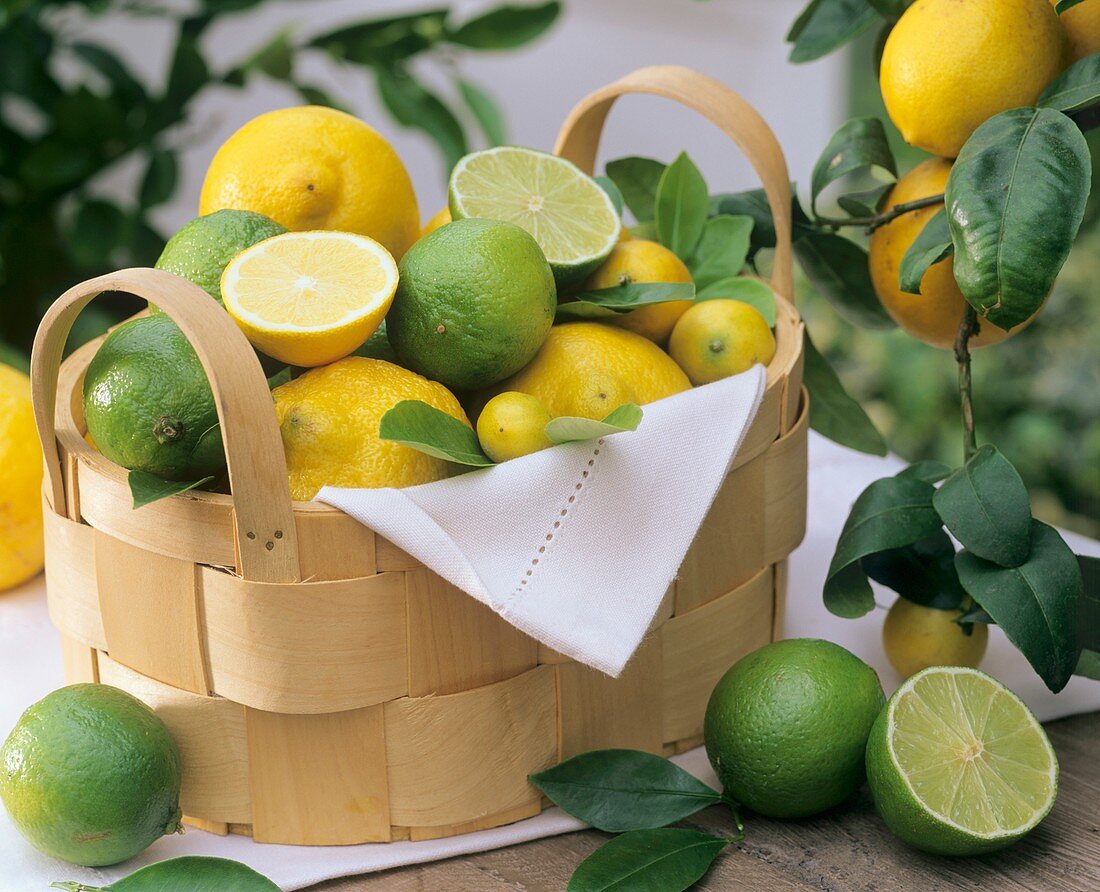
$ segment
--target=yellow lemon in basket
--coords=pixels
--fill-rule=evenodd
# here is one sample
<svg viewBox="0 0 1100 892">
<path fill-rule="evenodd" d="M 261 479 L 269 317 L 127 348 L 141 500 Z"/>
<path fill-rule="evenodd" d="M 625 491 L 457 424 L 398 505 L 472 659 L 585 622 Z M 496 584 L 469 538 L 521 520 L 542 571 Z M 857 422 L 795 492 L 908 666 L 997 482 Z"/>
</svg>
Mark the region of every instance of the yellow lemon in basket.
<svg viewBox="0 0 1100 892">
<path fill-rule="evenodd" d="M 494 397 L 488 402 L 478 417 L 476 428 L 480 443 L 486 454 L 495 462 L 503 462 L 542 450 L 554 445 L 544 430 L 552 419 L 544 404 L 534 396 L 518 392 L 505 392 Z"/>
<path fill-rule="evenodd" d="M 886 42 L 881 60 L 880 81 L 883 98 L 890 116 L 908 143 L 940 156 L 955 158 L 971 134 L 987 119 L 1008 109 L 1033 105 L 1043 90 L 1063 68 L 1065 35 L 1049 0 L 917 0 L 901 17 Z"/>
<path fill-rule="evenodd" d="M 686 375 L 667 354 L 649 340 L 632 332 L 599 323 L 577 322 L 553 327 L 535 358 L 523 369 L 494 388 L 492 394 L 510 391 L 517 391 L 534 395 L 545 405 L 551 416 L 577 416 L 600 420 L 624 403 L 631 402 L 643 405 L 688 389 L 691 385 Z"/>
<path fill-rule="evenodd" d="M 398 259 L 420 234 L 419 210 L 409 175 L 393 148 L 378 132 L 353 116 L 328 108 L 310 106 L 278 109 L 256 117 L 239 129 L 221 146 L 208 168 L 201 192 L 199 212 L 202 216 L 226 207 L 262 213 L 290 230 L 338 230 L 366 235 L 380 242 Z"/>
<path fill-rule="evenodd" d="M 423 237 L 453 221 L 449 206 L 445 206 L 426 222 L 419 236 Z"/>
<path fill-rule="evenodd" d="M 960 614 L 957 610 L 943 610 L 917 604 L 900 596 L 888 611 L 883 627 L 883 642 L 886 655 L 892 665 L 905 679 L 931 666 L 962 666 L 976 668 L 984 655 L 988 641 L 988 626 L 980 623 L 972 624 L 969 634 L 955 621 Z"/>
<path fill-rule="evenodd" d="M 272 391 L 285 450 L 292 498 L 301 501 L 311 500 L 322 486 L 351 487 L 403 487 L 444 479 L 459 470 L 456 465 L 395 442 L 379 439 L 379 425 L 383 415 L 402 400 L 421 400 L 468 425 L 466 416 L 454 395 L 442 385 L 386 361 L 361 357 L 350 357 L 306 373 Z"/>
<path fill-rule="evenodd" d="M 744 302 L 730 299 L 714 299 L 695 304 L 678 321 L 670 337 L 669 352 L 694 385 L 701 385 L 744 372 L 759 362 L 767 366 L 776 353 L 776 340 L 766 320 L 756 308 Z"/>
<path fill-rule="evenodd" d="M 1059 17 L 1068 39 L 1070 60 L 1076 61 L 1100 50 L 1100 0 L 1085 0 L 1062 13 Z M 1051 0 L 1052 5 L 1060 0 Z"/>
<path fill-rule="evenodd" d="M 238 254 L 226 268 L 220 282 L 225 308 L 257 350 L 290 365 L 314 367 L 338 360 L 360 347 L 380 325 L 392 302 L 398 279 L 397 265 L 387 250 L 375 240 L 345 232 L 293 232 L 267 239 Z"/>
<path fill-rule="evenodd" d="M 657 242 L 628 238 L 624 241 L 620 231 L 620 240 L 603 264 L 583 283 L 582 291 L 607 289 L 630 284 L 661 283 L 690 283 L 692 278 L 686 266 L 672 251 Z M 693 304 L 689 299 L 647 305 L 615 318 L 611 323 L 635 332 L 660 345 L 666 343 L 677 321 Z"/>
<path fill-rule="evenodd" d="M 953 346 L 966 306 L 966 301 L 954 278 L 952 260 L 948 259 L 929 267 L 921 281 L 921 295 L 902 292 L 899 282 L 900 265 L 906 253 L 928 222 L 943 206 L 938 205 L 904 214 L 873 232 L 869 248 L 869 270 L 876 293 L 885 309 L 904 331 L 925 343 L 941 349 L 949 349 Z M 932 158 L 920 164 L 902 178 L 888 196 L 885 206 L 890 207 L 943 193 L 953 164 L 946 159 Z M 1010 333 L 989 322 L 981 321 L 979 333 L 969 342 L 972 348 L 998 343 L 1009 337 Z"/>
<path fill-rule="evenodd" d="M 0 363 L 0 591 L 13 587 L 37 574 L 43 566 L 43 536 L 41 503 L 42 459 L 32 411 L 30 380 L 24 373 Z"/>
</svg>

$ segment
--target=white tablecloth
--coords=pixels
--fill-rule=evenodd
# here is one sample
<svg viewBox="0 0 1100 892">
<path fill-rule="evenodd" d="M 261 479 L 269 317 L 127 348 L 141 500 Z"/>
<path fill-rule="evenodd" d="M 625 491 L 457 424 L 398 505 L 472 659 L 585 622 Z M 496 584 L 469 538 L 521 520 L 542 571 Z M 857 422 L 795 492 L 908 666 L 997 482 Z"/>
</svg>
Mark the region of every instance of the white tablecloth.
<svg viewBox="0 0 1100 892">
<path fill-rule="evenodd" d="M 190 829 L 182 836 L 164 838 L 126 865 L 98 870 L 76 868 L 42 856 L 24 842 L 0 808 L 0 892 L 29 892 L 60 880 L 75 880 L 101 886 L 149 863 L 186 854 L 214 855 L 243 861 L 268 876 L 286 890 L 299 889 L 322 880 L 477 852 L 579 829 L 581 825 L 555 808 L 514 825 L 443 840 L 324 848 L 306 848 L 257 844 L 245 837 L 221 837 Z M 897 459 L 877 459 L 860 455 L 811 435 L 808 533 L 805 541 L 792 557 L 785 632 L 788 637 L 823 637 L 844 645 L 876 668 L 888 692 L 901 681 L 885 660 L 880 641 L 882 610 L 855 621 L 830 616 L 821 602 L 821 590 L 829 560 L 850 504 L 867 484 L 902 467 Z M 57 636 L 47 617 L 42 579 L 0 596 L 0 732 L 4 735 L 27 706 L 63 683 Z M 988 653 L 981 667 L 1014 689 L 1042 720 L 1100 709 L 1100 683 L 1076 678 L 1055 698 L 998 630 L 993 627 Z M 717 785 L 701 748 L 677 758 L 682 765 L 711 784 Z M 1076 552 L 1100 556 L 1100 543 L 1067 534 L 1067 539 Z M 888 606 L 893 594 L 879 589 L 881 606 Z"/>
</svg>

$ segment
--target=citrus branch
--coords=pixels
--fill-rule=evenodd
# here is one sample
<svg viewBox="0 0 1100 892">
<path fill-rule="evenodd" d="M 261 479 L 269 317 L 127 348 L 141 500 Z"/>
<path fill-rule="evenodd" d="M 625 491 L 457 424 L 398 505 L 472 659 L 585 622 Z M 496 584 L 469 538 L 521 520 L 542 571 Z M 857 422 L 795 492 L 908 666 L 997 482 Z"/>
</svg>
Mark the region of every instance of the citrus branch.
<svg viewBox="0 0 1100 892">
<path fill-rule="evenodd" d="M 963 428 L 964 462 L 968 460 L 977 452 L 972 393 L 971 356 L 968 342 L 979 332 L 980 326 L 975 309 L 968 302 L 960 325 L 954 347 L 955 358 L 958 365 L 959 388 Z"/>
<path fill-rule="evenodd" d="M 895 205 L 889 209 L 874 215 L 862 217 L 834 218 L 818 215 L 815 222 L 835 229 L 847 226 L 864 226 L 869 234 L 904 214 L 945 203 L 945 194 L 940 194 Z"/>
</svg>

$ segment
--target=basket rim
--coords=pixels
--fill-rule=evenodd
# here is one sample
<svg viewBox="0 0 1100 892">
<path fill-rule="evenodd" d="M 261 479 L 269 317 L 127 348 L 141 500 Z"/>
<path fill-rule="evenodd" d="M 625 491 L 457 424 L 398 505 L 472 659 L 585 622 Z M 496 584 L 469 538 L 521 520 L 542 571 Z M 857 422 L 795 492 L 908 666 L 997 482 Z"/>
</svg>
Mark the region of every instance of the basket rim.
<svg viewBox="0 0 1100 892">
<path fill-rule="evenodd" d="M 102 335 L 81 346 L 62 362 L 58 379 L 59 396 L 56 413 L 56 437 L 71 461 L 79 461 L 93 473 L 101 475 L 117 483 L 125 484 L 127 470 L 109 460 L 85 439 L 86 429 L 79 395 L 84 373 L 106 335 Z M 801 315 L 792 301 L 776 293 L 776 354 L 766 368 L 767 374 L 766 392 L 784 384 L 803 352 Z M 233 494 L 191 490 L 168 497 L 164 501 L 196 501 L 223 508 L 235 505 Z M 311 501 L 292 501 L 292 509 L 296 515 L 308 514 L 327 515 L 344 513 L 338 509 L 323 503 Z M 144 315 L 144 311 L 131 318 Z"/>
</svg>

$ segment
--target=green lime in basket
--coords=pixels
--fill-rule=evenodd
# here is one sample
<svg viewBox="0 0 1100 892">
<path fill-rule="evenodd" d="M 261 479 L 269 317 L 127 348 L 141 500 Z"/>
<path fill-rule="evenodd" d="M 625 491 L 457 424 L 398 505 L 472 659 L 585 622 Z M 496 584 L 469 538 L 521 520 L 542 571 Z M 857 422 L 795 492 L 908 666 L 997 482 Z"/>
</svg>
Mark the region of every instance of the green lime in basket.
<svg viewBox="0 0 1100 892">
<path fill-rule="evenodd" d="M 931 667 L 911 677 L 897 690 L 874 724 L 868 743 L 866 758 L 869 785 L 877 807 L 886 824 L 900 839 L 926 852 L 942 855 L 971 856 L 1003 848 L 1033 830 L 1049 812 L 1057 795 L 1058 765 L 1054 751 L 1041 725 L 1017 696 L 988 675 L 975 669 L 960 667 Z"/>
<path fill-rule="evenodd" d="M 108 866 L 133 857 L 164 835 L 180 831 L 181 755 L 165 724 L 148 706 L 121 690 L 103 684 L 76 684 L 56 690 L 26 710 L 0 749 L 0 797 L 22 835 L 44 854 L 83 866 Z"/>
<path fill-rule="evenodd" d="M 607 258 L 619 238 L 621 221 L 610 197 L 597 183 L 569 161 L 552 155 L 521 147 L 498 147 L 470 154 L 461 159 L 452 172 L 449 185 L 450 209 L 455 220 L 472 217 L 505 221 L 519 226 L 534 236 L 546 256 L 560 288 L 578 282 L 589 274 Z"/>
</svg>

